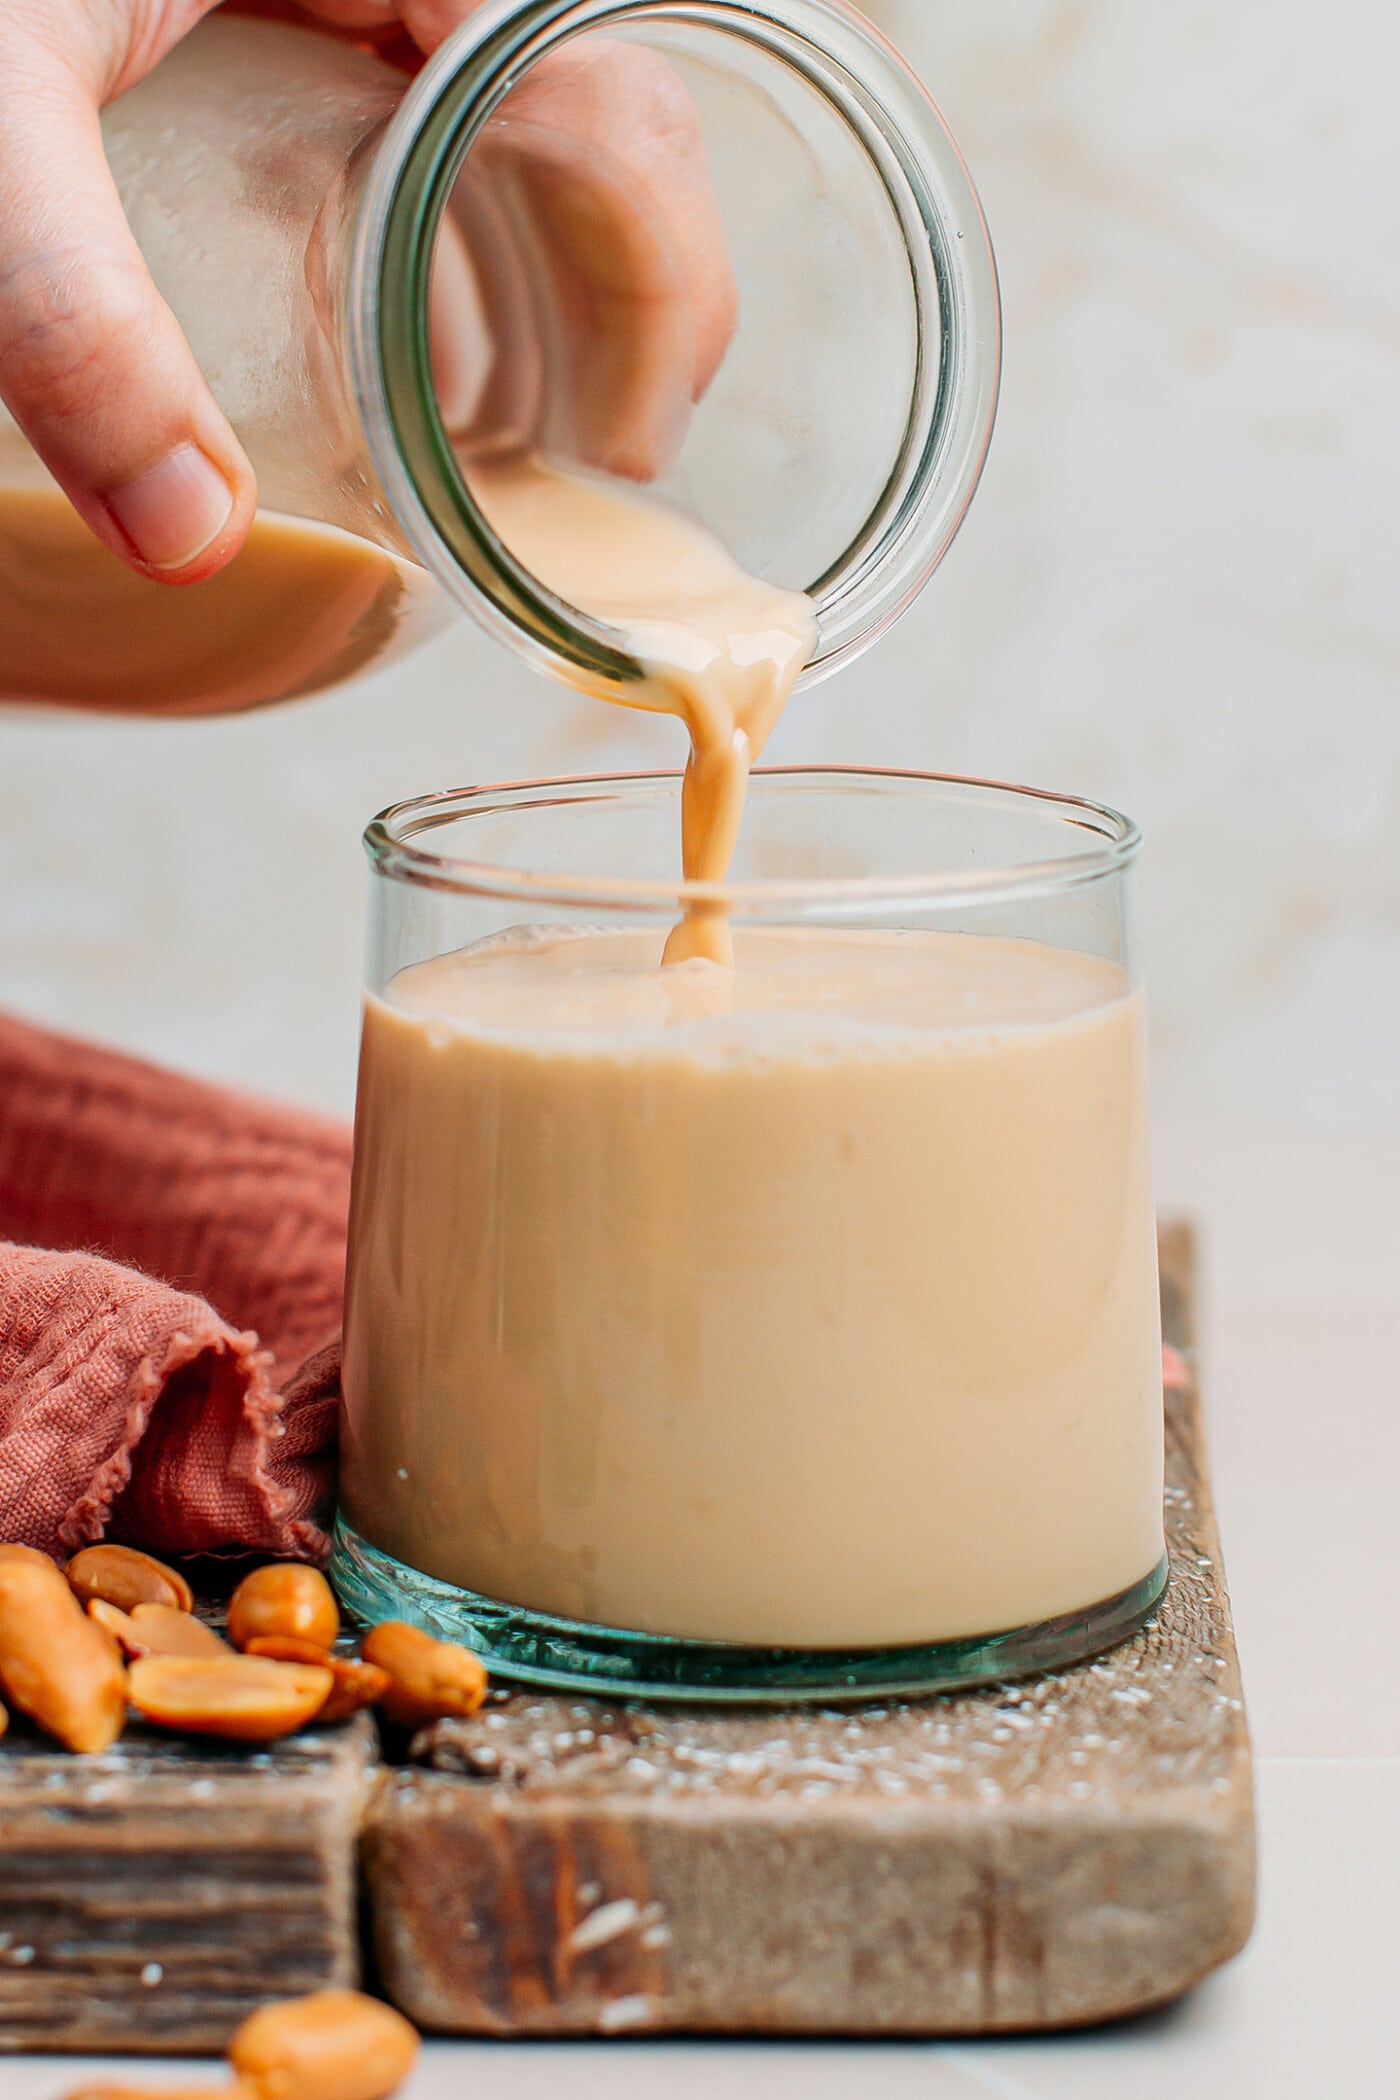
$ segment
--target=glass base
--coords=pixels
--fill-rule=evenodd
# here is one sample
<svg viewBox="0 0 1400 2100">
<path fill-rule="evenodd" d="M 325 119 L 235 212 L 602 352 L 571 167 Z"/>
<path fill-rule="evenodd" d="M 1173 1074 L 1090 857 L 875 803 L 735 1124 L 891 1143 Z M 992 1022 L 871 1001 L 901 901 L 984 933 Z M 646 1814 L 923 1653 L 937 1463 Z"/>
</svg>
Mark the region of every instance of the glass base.
<svg viewBox="0 0 1400 2100">
<path fill-rule="evenodd" d="M 412 1570 L 361 1538 L 337 1518 L 330 1577 L 347 1612 L 370 1625 L 393 1617 L 481 1653 L 494 1678 L 545 1689 L 625 1699 L 724 1704 L 833 1703 L 974 1688 L 1078 1664 L 1129 1636 L 1149 1617 L 1167 1587 L 1166 1556 L 1142 1581 L 1097 1605 L 1034 1625 L 975 1638 L 880 1650 L 839 1651 L 766 1649 L 624 1632 L 553 1618 L 483 1598 Z"/>
</svg>

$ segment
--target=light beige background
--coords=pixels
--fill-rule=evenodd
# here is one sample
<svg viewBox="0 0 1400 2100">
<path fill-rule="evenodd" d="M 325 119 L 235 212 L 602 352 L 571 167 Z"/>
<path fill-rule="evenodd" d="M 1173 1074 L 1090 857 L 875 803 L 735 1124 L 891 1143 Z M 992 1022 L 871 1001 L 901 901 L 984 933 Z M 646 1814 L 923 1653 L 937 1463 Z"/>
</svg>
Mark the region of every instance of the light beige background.
<svg viewBox="0 0 1400 2100">
<path fill-rule="evenodd" d="M 884 0 L 879 10 L 917 56 L 974 163 L 1000 252 L 1009 328 L 1004 413 L 988 476 L 964 535 L 920 608 L 858 675 L 796 704 L 780 754 L 979 768 L 1115 798 L 1142 818 L 1164 1188 L 1206 1218 L 1213 1462 L 1260 1768 L 1264 1869 L 1260 1929 L 1243 1959 L 1177 2009 L 1100 2034 L 960 2049 L 433 2049 L 405 2100 L 590 2094 L 881 2095 L 976 2100 L 1306 2100 L 1392 2092 L 1400 2043 L 1396 1793 L 1400 1748 L 1393 1619 L 1400 1145 L 1400 617 L 1391 583 L 1400 461 L 1400 203 L 1394 111 L 1400 17 L 1375 1 Z M 392 797 L 454 781 L 676 753 L 673 733 L 554 694 L 465 632 L 388 678 L 281 716 L 176 730 L 0 721 L 0 1000 L 206 1070 L 345 1105 L 351 1082 L 362 878 L 355 837 L 363 815 Z M 46 2100 L 78 2083 L 78 2067 L 31 2061 L 5 2070 L 5 2100 Z"/>
<path fill-rule="evenodd" d="M 1400 789 L 1400 622 L 1393 589 L 1400 224 L 1390 94 L 1400 61 L 1400 18 L 1366 0 L 1335 0 L 1324 12 L 1287 0 L 1178 0 L 1170 11 L 1111 0 L 884 0 L 877 7 L 931 81 L 980 181 L 1002 264 L 1008 335 L 1003 412 L 989 471 L 965 532 L 917 611 L 855 674 L 796 702 L 774 757 L 947 765 L 1102 795 L 1138 815 L 1150 839 L 1144 886 L 1160 1110 L 1170 1122 L 1202 1116 L 1400 1117 L 1400 860 L 1391 843 Z M 0 719 L 0 1002 L 185 1065 L 342 1107 L 350 1103 L 362 886 L 360 821 L 387 800 L 423 789 L 549 770 L 680 757 L 674 725 L 623 717 L 548 689 L 466 628 L 359 689 L 262 718 L 180 727 Z"/>
</svg>

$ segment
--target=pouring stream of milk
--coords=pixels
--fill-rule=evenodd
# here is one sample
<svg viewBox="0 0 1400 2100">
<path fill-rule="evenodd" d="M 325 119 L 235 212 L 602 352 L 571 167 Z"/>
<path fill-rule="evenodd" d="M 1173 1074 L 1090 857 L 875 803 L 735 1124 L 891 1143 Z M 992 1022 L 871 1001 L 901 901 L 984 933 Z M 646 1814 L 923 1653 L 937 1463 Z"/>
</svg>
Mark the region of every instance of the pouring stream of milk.
<svg viewBox="0 0 1400 2100">
<path fill-rule="evenodd" d="M 523 456 L 470 469 L 472 492 L 499 538 L 521 564 L 560 598 L 619 631 L 646 674 L 633 684 L 590 684 L 587 689 L 621 704 L 679 716 L 692 741 L 682 803 L 683 871 L 687 881 L 715 883 L 726 877 L 736 844 L 751 766 L 759 757 L 816 642 L 816 623 L 809 599 L 749 576 L 714 536 L 681 512 L 615 484 Z M 732 967 L 732 942 L 725 914 L 714 906 L 692 905 L 667 941 L 664 962 L 676 964 L 698 957 Z"/>
</svg>

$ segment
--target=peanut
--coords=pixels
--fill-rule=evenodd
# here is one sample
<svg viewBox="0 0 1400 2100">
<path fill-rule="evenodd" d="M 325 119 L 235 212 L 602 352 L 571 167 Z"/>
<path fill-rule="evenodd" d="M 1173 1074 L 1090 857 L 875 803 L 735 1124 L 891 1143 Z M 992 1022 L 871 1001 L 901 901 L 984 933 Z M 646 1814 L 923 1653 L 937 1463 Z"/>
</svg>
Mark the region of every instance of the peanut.
<svg viewBox="0 0 1400 2100">
<path fill-rule="evenodd" d="M 87 1618 L 60 1570 L 52 1563 L 8 1556 L 0 1560 L 0 1684 L 7 1698 L 70 1750 L 89 1753 L 107 1750 L 121 1732 L 126 1711 L 126 1681 L 120 1658 L 109 1637 Z"/>
<path fill-rule="evenodd" d="M 291 1562 L 269 1564 L 253 1570 L 235 1589 L 228 1611 L 228 1635 L 237 1648 L 246 1649 L 250 1640 L 261 1636 L 284 1635 L 308 1641 L 326 1651 L 333 1645 L 339 1630 L 339 1616 L 335 1598 L 324 1576 L 310 1566 Z"/>
<path fill-rule="evenodd" d="M 374 1665 L 318 1649 L 315 1644 L 288 1636 L 259 1636 L 249 1642 L 246 1653 L 288 1662 L 321 1663 L 332 1671 L 334 1683 L 325 1704 L 315 1717 L 318 1725 L 338 1722 L 377 1702 L 390 1687 L 388 1673 Z"/>
<path fill-rule="evenodd" d="M 256 1635 L 248 1640 L 244 1653 L 282 1661 L 330 1666 L 336 1658 L 318 1643 L 296 1636 L 281 1634 Z"/>
<path fill-rule="evenodd" d="M 50 1556 L 36 1549 L 17 1543 L 0 1544 L 0 1561 L 8 1559 L 44 1564 L 51 1566 L 56 1565 Z"/>
<path fill-rule="evenodd" d="M 177 2087 L 153 2087 L 103 2083 L 85 2086 L 68 2093 L 64 2100 L 258 2100 L 252 2089 L 236 2080 L 219 2086 Z"/>
<path fill-rule="evenodd" d="M 136 1606 L 130 1618 L 139 1638 L 152 1655 L 229 1659 L 233 1653 L 228 1643 L 211 1627 L 189 1613 L 156 1603 L 141 1603 Z"/>
<path fill-rule="evenodd" d="M 376 1665 L 355 1660 L 331 1658 L 335 1682 L 325 1704 L 316 1716 L 317 1725 L 327 1725 L 347 1719 L 362 1710 L 379 1703 L 390 1688 L 391 1682 L 388 1672 Z"/>
<path fill-rule="evenodd" d="M 128 1653 L 140 1652 L 134 1649 L 129 1650 L 123 1641 L 121 1629 L 130 1624 L 126 1614 L 97 1598 L 89 1602 L 87 1609 L 89 1620 L 99 1628 L 107 1638 L 124 1665 Z"/>
<path fill-rule="evenodd" d="M 230 1657 L 233 1651 L 211 1628 L 189 1614 L 161 1604 L 138 1604 L 131 1615 L 97 1597 L 88 1602 L 89 1616 L 115 1638 L 128 1657 L 136 1658 L 150 1655 L 192 1657 Z"/>
<path fill-rule="evenodd" d="M 184 1577 L 143 1551 L 120 1545 L 103 1544 L 81 1550 L 68 1564 L 67 1579 L 82 1604 L 97 1598 L 128 1612 L 141 1603 L 158 1603 L 188 1613 L 193 1607 L 193 1594 Z"/>
<path fill-rule="evenodd" d="M 323 1706 L 334 1682 L 329 1668 L 290 1664 L 231 1653 L 227 1658 L 194 1658 L 153 1655 L 133 1661 L 129 1674 L 130 1701 L 147 1719 L 167 1728 L 243 1741 L 266 1742 L 296 1730 L 314 1717 Z"/>
<path fill-rule="evenodd" d="M 412 2067 L 419 2049 L 419 2037 L 409 2022 L 386 2004 L 354 1991 L 330 1990 L 261 2008 L 241 2024 L 227 2052 L 233 2071 L 262 2100 L 383 2100 L 398 2089 Z"/>
<path fill-rule="evenodd" d="M 387 1622 L 375 1627 L 362 1643 L 362 1659 L 387 1671 L 392 1683 L 378 1704 L 389 1719 L 405 1728 L 416 1729 L 445 1716 L 469 1716 L 480 1707 L 487 1689 L 487 1672 L 479 1657 L 468 1649 L 435 1639 L 417 1628 L 404 1623 Z"/>
</svg>

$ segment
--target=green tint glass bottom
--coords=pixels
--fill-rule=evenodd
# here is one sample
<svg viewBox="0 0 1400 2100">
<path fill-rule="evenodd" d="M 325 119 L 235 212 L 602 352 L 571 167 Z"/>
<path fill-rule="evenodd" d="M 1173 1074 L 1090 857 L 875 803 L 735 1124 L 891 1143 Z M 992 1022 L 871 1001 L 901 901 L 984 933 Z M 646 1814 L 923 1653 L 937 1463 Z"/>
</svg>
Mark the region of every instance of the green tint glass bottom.
<svg viewBox="0 0 1400 2100">
<path fill-rule="evenodd" d="M 1166 1556 L 1142 1581 L 1097 1605 L 1041 1623 L 975 1638 L 909 1647 L 849 1652 L 752 1648 L 626 1632 L 556 1619 L 484 1598 L 417 1572 L 374 1547 L 338 1519 L 330 1575 L 345 1610 L 366 1624 L 400 1619 L 477 1651 L 499 1680 L 563 1692 L 662 1701 L 744 1704 L 803 1701 L 827 1703 L 967 1689 L 1067 1667 L 1096 1655 L 1134 1633 L 1151 1614 L 1167 1587 Z"/>
</svg>

